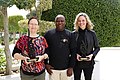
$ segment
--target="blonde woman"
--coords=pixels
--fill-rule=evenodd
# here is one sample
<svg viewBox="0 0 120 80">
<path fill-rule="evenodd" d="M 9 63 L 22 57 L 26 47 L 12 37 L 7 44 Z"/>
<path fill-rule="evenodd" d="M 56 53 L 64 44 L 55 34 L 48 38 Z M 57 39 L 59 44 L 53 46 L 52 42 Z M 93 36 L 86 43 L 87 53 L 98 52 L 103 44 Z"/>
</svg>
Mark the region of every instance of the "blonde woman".
<svg viewBox="0 0 120 80">
<path fill-rule="evenodd" d="M 74 33 L 76 38 L 77 46 L 77 53 L 76 64 L 74 68 L 74 80 L 80 80 L 82 71 L 82 69 L 84 74 L 85 80 L 91 80 L 92 74 L 94 67 L 95 62 L 94 59 L 97 54 L 98 53 L 100 49 L 96 35 L 94 31 L 92 30 L 94 25 L 93 24 L 90 19 L 88 15 L 85 13 L 79 13 L 76 17 L 74 23 L 74 29 L 75 29 Z"/>
</svg>

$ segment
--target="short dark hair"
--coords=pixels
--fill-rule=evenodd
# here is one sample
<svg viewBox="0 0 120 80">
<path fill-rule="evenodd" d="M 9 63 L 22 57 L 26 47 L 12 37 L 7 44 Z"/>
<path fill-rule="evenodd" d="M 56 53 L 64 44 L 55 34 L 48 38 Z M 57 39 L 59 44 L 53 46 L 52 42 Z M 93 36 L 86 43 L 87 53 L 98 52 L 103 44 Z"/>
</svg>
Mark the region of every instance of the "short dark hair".
<svg viewBox="0 0 120 80">
<path fill-rule="evenodd" d="M 65 19 L 64 15 L 58 14 L 55 18 L 55 23 L 57 19 L 57 18 L 62 17 Z"/>
<path fill-rule="evenodd" d="M 28 21 L 28 25 L 32 19 L 36 19 L 38 22 L 38 26 L 39 24 L 39 20 L 36 16 L 32 16 Z"/>
</svg>

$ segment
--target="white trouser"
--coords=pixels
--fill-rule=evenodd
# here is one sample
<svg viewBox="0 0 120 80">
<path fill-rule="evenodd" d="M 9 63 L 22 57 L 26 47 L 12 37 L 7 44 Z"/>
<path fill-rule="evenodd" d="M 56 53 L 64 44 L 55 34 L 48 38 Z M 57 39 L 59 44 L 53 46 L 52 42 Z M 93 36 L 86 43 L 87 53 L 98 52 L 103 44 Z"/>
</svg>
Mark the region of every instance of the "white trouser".
<svg viewBox="0 0 120 80">
<path fill-rule="evenodd" d="M 72 78 L 67 76 L 67 70 L 52 70 L 53 74 L 52 72 L 52 75 L 49 75 L 49 80 L 71 80 Z"/>
</svg>

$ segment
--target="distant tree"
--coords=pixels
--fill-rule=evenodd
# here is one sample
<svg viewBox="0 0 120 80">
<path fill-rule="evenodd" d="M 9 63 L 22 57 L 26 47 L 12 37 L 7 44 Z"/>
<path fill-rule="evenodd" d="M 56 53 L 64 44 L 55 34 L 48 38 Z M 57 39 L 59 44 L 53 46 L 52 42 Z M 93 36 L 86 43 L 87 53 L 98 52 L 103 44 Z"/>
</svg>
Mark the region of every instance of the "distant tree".
<svg viewBox="0 0 120 80">
<path fill-rule="evenodd" d="M 28 19 L 23 19 L 25 20 L 21 20 L 18 22 L 19 28 L 20 26 L 20 31 L 18 31 L 22 34 L 26 34 L 28 29 Z"/>
<path fill-rule="evenodd" d="M 31 13 L 33 7 L 36 7 L 36 0 L 15 0 L 15 3 L 14 3 L 19 9 L 23 9 L 31 11 L 29 12 Z M 32 16 L 31 14 L 29 15 Z"/>
<path fill-rule="evenodd" d="M 87 13 L 90 17 L 95 26 L 94 29 L 96 32 L 99 39 L 100 45 L 100 46 L 104 47 L 105 46 L 114 46 L 118 43 L 120 42 L 120 0 L 119 1 L 117 0 L 84 0 L 86 1 L 82 0 L 53 0 L 52 7 L 52 9 L 47 11 L 44 11 L 42 15 L 42 18 L 40 19 L 50 21 L 54 21 L 54 18 L 59 14 L 63 14 L 66 18 L 66 27 L 71 30 L 73 30 L 73 26 L 74 20 L 76 16 L 79 12 L 83 12 Z"/>
<path fill-rule="evenodd" d="M 37 16 L 39 19 L 40 21 L 41 19 L 42 12 L 52 8 L 52 0 L 36 0 L 36 5 L 32 6 L 35 8 L 27 15 L 28 20 L 31 16 Z"/>
<path fill-rule="evenodd" d="M 41 20 L 42 12 L 52 8 L 52 0 L 37 0 L 39 1 L 36 9 L 36 12 L 39 17 L 40 21 Z"/>
<path fill-rule="evenodd" d="M 24 19 L 22 15 L 17 15 L 15 16 L 9 16 L 9 30 L 12 34 L 13 32 L 13 43 L 15 43 L 16 32 L 19 32 L 20 28 L 18 24 L 18 20 L 19 21 Z"/>
<path fill-rule="evenodd" d="M 13 5 L 13 0 L 0 0 L 0 13 L 2 14 L 3 18 L 4 32 L 4 40 L 5 48 L 6 62 L 6 74 L 12 74 L 11 70 L 12 72 L 12 58 L 10 53 L 9 44 L 9 33 L 8 24 L 8 20 L 7 7 L 9 7 Z"/>
<path fill-rule="evenodd" d="M 32 16 L 37 16 L 36 10 L 32 10 L 31 12 L 26 15 L 27 20 L 28 19 Z"/>
</svg>

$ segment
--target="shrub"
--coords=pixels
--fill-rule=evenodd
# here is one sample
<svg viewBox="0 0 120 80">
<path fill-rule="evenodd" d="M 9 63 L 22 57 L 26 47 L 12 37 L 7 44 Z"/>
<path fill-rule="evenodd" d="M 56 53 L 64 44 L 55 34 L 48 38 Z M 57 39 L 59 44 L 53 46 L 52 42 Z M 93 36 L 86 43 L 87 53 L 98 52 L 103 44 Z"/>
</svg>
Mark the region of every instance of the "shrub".
<svg viewBox="0 0 120 80">
<path fill-rule="evenodd" d="M 54 18 L 59 14 L 63 14 L 66 18 L 66 27 L 71 30 L 73 30 L 73 25 L 74 27 L 73 23 L 76 16 L 79 12 L 83 12 L 87 13 L 94 24 L 95 25 L 94 29 L 96 32 L 99 39 L 100 45 L 101 47 L 108 46 L 106 47 L 114 46 L 118 44 L 120 40 L 120 2 L 119 4 L 118 0 L 84 0 L 86 1 L 82 0 L 53 0 L 53 2 L 52 9 L 47 11 L 44 11 L 42 15 L 42 20 L 53 21 L 54 21 Z M 118 46 L 120 46 L 119 44 Z"/>
<path fill-rule="evenodd" d="M 0 49 L 0 72 L 1 72 L 5 71 L 6 59 L 5 60 L 4 50 L 2 49 Z"/>
</svg>

